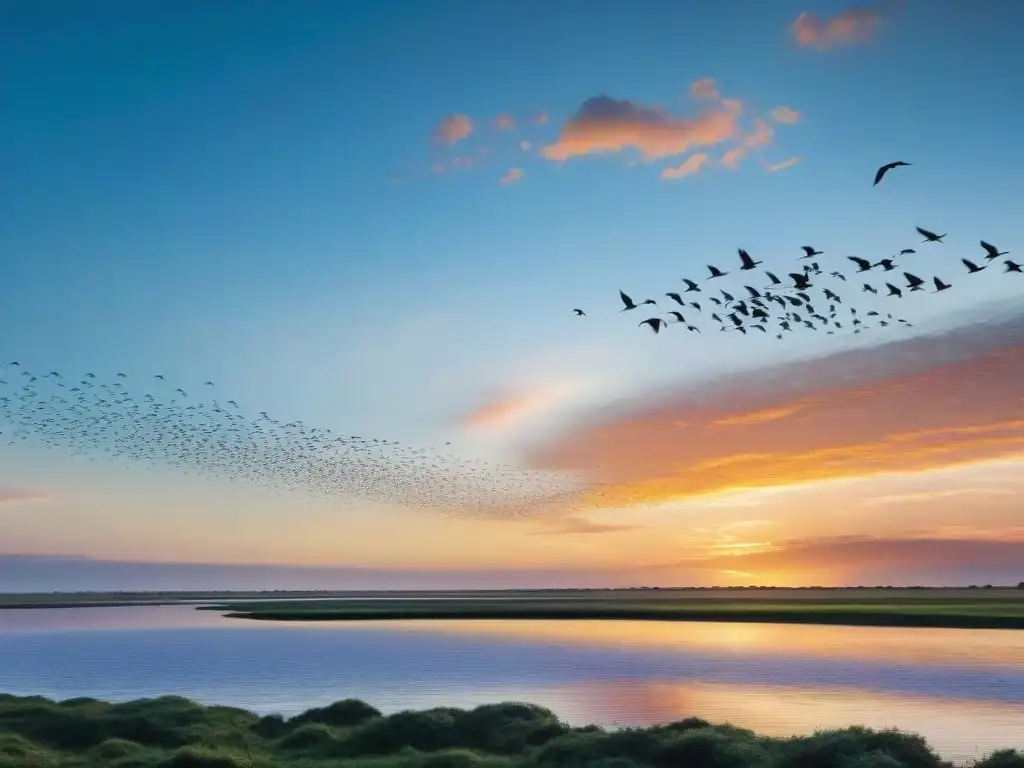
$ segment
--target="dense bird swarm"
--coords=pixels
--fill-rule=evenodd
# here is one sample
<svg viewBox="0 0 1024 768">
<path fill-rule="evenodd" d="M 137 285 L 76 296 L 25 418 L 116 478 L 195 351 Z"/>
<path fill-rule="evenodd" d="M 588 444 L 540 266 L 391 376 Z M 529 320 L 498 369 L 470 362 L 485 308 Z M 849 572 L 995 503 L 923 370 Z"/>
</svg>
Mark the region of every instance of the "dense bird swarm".
<svg viewBox="0 0 1024 768">
<path fill-rule="evenodd" d="M 9 445 L 37 446 L 91 459 L 109 458 L 124 466 L 163 468 L 280 492 L 299 493 L 311 498 L 374 501 L 442 512 L 512 516 L 537 511 L 572 489 L 566 478 L 409 446 L 393 440 L 339 434 L 298 421 L 281 421 L 264 412 L 249 417 L 235 400 L 221 400 L 212 381 L 190 391 L 167 381 L 160 373 L 140 379 L 119 373 L 104 378 L 90 372 L 78 376 L 55 371 L 38 373 L 27 370 L 16 360 L 0 366 L 0 439 Z"/>
</svg>

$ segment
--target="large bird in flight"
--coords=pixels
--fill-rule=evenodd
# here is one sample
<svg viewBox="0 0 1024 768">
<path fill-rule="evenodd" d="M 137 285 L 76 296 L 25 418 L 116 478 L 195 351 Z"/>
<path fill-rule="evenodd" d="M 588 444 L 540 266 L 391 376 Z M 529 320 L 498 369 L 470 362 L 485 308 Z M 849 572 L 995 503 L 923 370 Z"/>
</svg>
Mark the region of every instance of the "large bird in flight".
<svg viewBox="0 0 1024 768">
<path fill-rule="evenodd" d="M 941 242 L 946 235 L 946 234 L 939 235 L 935 233 L 920 227 L 914 227 L 920 235 L 926 239 L 922 242 Z"/>
<path fill-rule="evenodd" d="M 896 161 L 882 166 L 877 169 L 874 179 L 873 186 L 877 185 L 880 182 L 887 172 L 897 167 L 912 165 L 909 163 L 901 161 Z"/>
</svg>

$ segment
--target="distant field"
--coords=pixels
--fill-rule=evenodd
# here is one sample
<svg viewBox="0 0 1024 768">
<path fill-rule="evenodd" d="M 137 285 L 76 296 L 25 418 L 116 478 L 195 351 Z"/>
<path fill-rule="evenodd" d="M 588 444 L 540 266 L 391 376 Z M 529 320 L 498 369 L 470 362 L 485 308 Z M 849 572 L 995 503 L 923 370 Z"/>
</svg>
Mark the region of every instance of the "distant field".
<svg viewBox="0 0 1024 768">
<path fill-rule="evenodd" d="M 193 604 L 199 609 L 225 612 L 230 618 L 288 621 L 333 621 L 442 619 L 629 619 L 636 620 L 756 622 L 931 627 L 1024 629 L 1024 590 L 1011 588 L 971 589 L 850 589 L 710 589 L 435 592 L 202 592 L 0 595 L 0 608 L 51 608 Z"/>
<path fill-rule="evenodd" d="M 1006 589 L 1002 597 L 974 598 L 938 591 L 931 595 L 866 591 L 863 595 L 852 591 L 827 598 L 819 596 L 795 597 L 791 594 L 755 599 L 745 596 L 709 596 L 697 598 L 676 592 L 654 596 L 552 597 L 538 596 L 474 599 L 459 597 L 430 600 L 414 599 L 371 600 L 359 599 L 238 603 L 221 603 L 200 609 L 224 611 L 232 618 L 287 621 L 331 621 L 439 619 L 621 619 L 669 621 L 715 621 L 937 627 L 1024 629 L 1024 594 Z"/>
<path fill-rule="evenodd" d="M 295 601 L 307 607 L 314 601 L 346 599 L 401 600 L 450 600 L 553 600 L 579 602 L 649 603 L 670 604 L 680 601 L 781 602 L 841 602 L 888 601 L 933 603 L 951 601 L 972 603 L 994 601 L 1024 602 L 1024 589 L 1005 587 L 985 588 L 813 588 L 722 588 L 547 590 L 322 591 L 179 591 L 155 592 L 0 593 L 0 608 L 62 608 L 155 605 L 247 601 L 245 609 L 251 611 L 256 604 L 280 607 L 279 601 Z"/>
</svg>

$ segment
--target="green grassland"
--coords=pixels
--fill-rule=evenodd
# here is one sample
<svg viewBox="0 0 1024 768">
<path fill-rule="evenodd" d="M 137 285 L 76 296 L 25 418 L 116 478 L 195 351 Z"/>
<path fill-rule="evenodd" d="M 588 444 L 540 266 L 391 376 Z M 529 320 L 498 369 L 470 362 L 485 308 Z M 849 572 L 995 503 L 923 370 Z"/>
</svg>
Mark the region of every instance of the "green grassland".
<svg viewBox="0 0 1024 768">
<path fill-rule="evenodd" d="M 877 731 L 856 727 L 791 738 L 769 738 L 729 725 L 712 725 L 696 717 L 655 727 L 607 730 L 595 726 L 569 727 L 549 710 L 525 703 L 501 703 L 468 710 L 448 708 L 400 712 L 386 716 L 360 700 L 345 700 L 286 719 L 277 715 L 259 716 L 240 709 L 202 705 L 176 696 L 114 704 L 84 697 L 58 702 L 39 697 L 0 696 L 0 768 L 676 768 L 950 768 L 920 736 L 893 730 Z M 1024 768 L 1024 751 L 1000 750 L 973 764 L 977 768 Z"/>
<path fill-rule="evenodd" d="M 407 599 L 340 599 L 214 604 L 200 609 L 222 611 L 232 618 L 285 621 L 331 621 L 440 619 L 628 619 L 632 620 L 756 622 L 928 627 L 1024 629 L 1024 594 L 1016 593 L 1004 597 L 968 598 L 939 593 L 927 597 L 920 593 L 883 596 L 848 592 L 841 596 L 795 599 L 788 595 L 757 599 L 738 597 L 694 597 L 656 593 L 643 597 L 552 597 Z"/>
</svg>

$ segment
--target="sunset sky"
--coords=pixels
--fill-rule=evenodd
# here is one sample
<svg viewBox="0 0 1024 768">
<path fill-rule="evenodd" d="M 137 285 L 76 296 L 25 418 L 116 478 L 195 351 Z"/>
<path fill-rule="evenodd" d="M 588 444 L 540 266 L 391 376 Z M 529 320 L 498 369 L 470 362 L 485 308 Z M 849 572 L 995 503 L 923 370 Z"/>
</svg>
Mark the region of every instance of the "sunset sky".
<svg viewBox="0 0 1024 768">
<path fill-rule="evenodd" d="M 967 276 L 960 257 L 983 262 L 982 239 L 1024 261 L 1020 189 L 1022 105 L 1010 95 L 1024 59 L 1017 37 L 1024 11 L 1018 4 L 911 0 L 853 7 L 837 2 L 707 3 L 571 0 L 542 6 L 438 0 L 427 3 L 54 1 L 0 6 L 0 366 L 17 359 L 28 370 L 166 377 L 187 387 L 213 380 L 246 411 L 434 450 L 584 478 L 582 490 L 540 514 L 509 517 L 294 497 L 0 441 L 0 588 L 456 586 L 1016 583 L 1024 577 L 1024 274 L 1004 274 L 1000 258 L 984 274 Z M 823 249 L 822 268 L 850 274 L 846 307 L 897 313 L 914 324 L 851 334 L 746 335 L 637 328 L 647 309 L 621 314 L 617 291 L 660 300 L 714 263 L 733 271 L 721 287 L 742 292 L 736 250 L 744 247 L 779 275 L 795 270 L 804 244 Z M 847 254 L 880 259 L 910 247 L 900 267 L 953 283 L 952 290 L 887 299 L 861 293 Z M 872 187 L 874 169 L 895 159 L 911 162 Z M 915 225 L 948 234 L 944 243 L 922 245 Z"/>
</svg>

